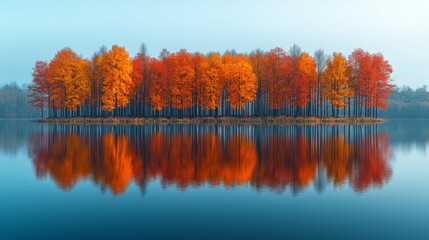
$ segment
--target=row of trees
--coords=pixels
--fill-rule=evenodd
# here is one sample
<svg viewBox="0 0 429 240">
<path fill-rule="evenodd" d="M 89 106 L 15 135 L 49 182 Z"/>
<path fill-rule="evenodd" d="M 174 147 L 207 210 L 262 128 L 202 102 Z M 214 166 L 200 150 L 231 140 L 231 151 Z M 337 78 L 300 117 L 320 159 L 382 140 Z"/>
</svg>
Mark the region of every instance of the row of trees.
<svg viewBox="0 0 429 240">
<path fill-rule="evenodd" d="M 222 55 L 218 53 L 190 53 L 183 49 L 178 52 L 171 53 L 164 49 L 157 58 L 150 57 L 144 44 L 136 57 L 131 58 L 125 48 L 114 45 L 109 51 L 103 46 L 90 60 L 81 58 L 69 48 L 61 49 L 50 62 L 37 61 L 34 68 L 32 84 L 29 86 L 31 101 L 34 107 L 40 108 L 43 116 L 44 109 L 48 109 L 49 117 L 61 117 L 88 116 L 92 117 L 109 116 L 155 117 L 232 116 L 257 116 L 278 115 L 301 116 L 339 116 L 342 108 L 342 115 L 355 116 L 377 116 L 377 108 L 387 108 L 388 95 L 392 92 L 393 86 L 390 82 L 391 67 L 381 54 L 371 54 L 360 49 L 354 51 L 347 59 L 340 52 L 328 57 L 323 50 L 317 50 L 313 56 L 304 52 L 296 45 L 292 46 L 288 53 L 279 47 L 267 52 L 256 50 L 248 54 L 238 54 L 234 50 L 226 52 Z"/>
</svg>

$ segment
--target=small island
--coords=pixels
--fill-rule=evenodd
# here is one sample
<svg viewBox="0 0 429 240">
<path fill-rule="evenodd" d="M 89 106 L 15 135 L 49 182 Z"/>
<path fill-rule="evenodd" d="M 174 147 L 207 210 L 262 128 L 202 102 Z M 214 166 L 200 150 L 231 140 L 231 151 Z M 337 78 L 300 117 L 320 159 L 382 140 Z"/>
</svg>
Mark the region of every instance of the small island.
<svg viewBox="0 0 429 240">
<path fill-rule="evenodd" d="M 33 107 L 40 109 L 41 119 L 37 122 L 50 123 L 97 124 L 368 124 L 385 122 L 378 118 L 378 108 L 387 108 L 388 98 L 394 86 L 390 82 L 392 67 L 381 53 L 373 54 L 358 48 L 347 57 L 340 53 L 334 53 L 330 56 L 318 49 L 313 56 L 301 50 L 300 46 L 294 45 L 287 52 L 280 48 L 275 48 L 269 51 L 256 50 L 250 53 L 238 53 L 233 50 L 223 53 L 189 53 L 185 49 L 172 53 L 164 49 L 157 58 L 149 57 L 144 43 L 136 56 L 131 58 L 125 48 L 115 45 L 109 50 L 104 46 L 89 59 L 84 59 L 69 48 L 61 49 L 51 61 L 37 61 L 34 68 L 32 83 L 29 87 L 29 95 Z"/>
<path fill-rule="evenodd" d="M 146 118 L 116 117 L 109 117 L 87 118 L 82 117 L 66 118 L 42 118 L 35 121 L 41 123 L 91 125 L 93 124 L 100 125 L 134 125 L 157 124 L 179 124 L 183 125 L 188 124 L 204 124 L 211 125 L 209 124 L 224 125 L 241 125 L 245 124 L 258 125 L 268 125 L 272 124 L 279 125 L 316 125 L 320 124 L 327 125 L 340 125 L 349 124 L 353 125 L 374 124 L 383 123 L 387 120 L 379 118 L 363 117 L 359 118 L 353 117 L 325 117 L 321 118 L 313 117 L 293 117 L 279 116 L 275 117 L 271 116 L 272 117 L 205 117 L 183 118 L 174 118 L 154 117 Z"/>
</svg>

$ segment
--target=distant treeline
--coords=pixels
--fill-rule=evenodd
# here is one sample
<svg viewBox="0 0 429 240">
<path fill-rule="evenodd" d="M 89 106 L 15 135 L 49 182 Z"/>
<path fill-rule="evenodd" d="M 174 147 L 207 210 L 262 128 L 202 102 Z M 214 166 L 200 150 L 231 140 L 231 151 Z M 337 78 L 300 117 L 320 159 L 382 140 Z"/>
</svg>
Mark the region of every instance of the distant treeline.
<svg viewBox="0 0 429 240">
<path fill-rule="evenodd" d="M 380 116 L 384 118 L 429 118 L 429 93 L 426 85 L 414 90 L 408 86 L 404 86 L 400 88 L 395 88 L 393 94 L 389 98 L 389 105 L 387 109 L 380 112 Z"/>
<path fill-rule="evenodd" d="M 15 83 L 11 83 L 0 86 L 0 118 L 40 118 L 41 112 L 31 107 L 29 103 L 28 92 L 26 84 L 21 86 Z"/>
<path fill-rule="evenodd" d="M 82 58 L 68 47 L 58 51 L 54 58 L 48 61 L 36 61 L 33 73 L 33 81 L 29 87 L 32 105 L 42 111 L 47 108 L 49 117 L 102 117 L 111 116 L 134 117 L 190 117 L 213 116 L 329 116 L 377 117 L 378 108 L 386 108 L 388 95 L 392 93 L 393 86 L 390 82 L 391 66 L 381 53 L 370 53 L 358 48 L 347 57 L 340 53 L 325 54 L 323 50 L 318 50 L 312 55 L 303 51 L 295 44 L 287 52 L 281 48 L 275 48 L 269 51 L 256 50 L 250 53 L 238 53 L 233 50 L 223 53 L 213 53 L 203 54 L 198 52 L 190 53 L 184 49 L 171 53 L 164 48 L 157 58 L 149 56 L 144 45 L 136 56 L 130 57 L 125 48 L 115 45 L 109 50 L 103 47 L 89 59 Z"/>
</svg>

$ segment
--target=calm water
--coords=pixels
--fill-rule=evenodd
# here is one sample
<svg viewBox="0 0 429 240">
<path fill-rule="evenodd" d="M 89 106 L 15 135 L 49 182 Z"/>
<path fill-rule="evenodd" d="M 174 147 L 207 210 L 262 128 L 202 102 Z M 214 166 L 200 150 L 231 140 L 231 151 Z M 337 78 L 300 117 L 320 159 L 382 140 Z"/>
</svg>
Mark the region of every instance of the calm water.
<svg viewBox="0 0 429 240">
<path fill-rule="evenodd" d="M 427 120 L 392 121 L 378 126 L 133 126 L 59 126 L 35 124 L 27 121 L 0 121 L 0 239 L 179 239 L 242 239 L 429 239 L 429 125 Z"/>
</svg>

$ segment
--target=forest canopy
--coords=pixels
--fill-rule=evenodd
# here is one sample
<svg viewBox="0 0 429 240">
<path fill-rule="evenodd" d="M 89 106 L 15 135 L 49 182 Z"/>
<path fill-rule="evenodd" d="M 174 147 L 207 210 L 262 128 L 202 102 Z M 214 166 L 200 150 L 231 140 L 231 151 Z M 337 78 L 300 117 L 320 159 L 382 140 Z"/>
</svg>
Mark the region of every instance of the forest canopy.
<svg viewBox="0 0 429 240">
<path fill-rule="evenodd" d="M 109 50 L 103 47 L 89 59 L 80 58 L 71 48 L 60 49 L 51 61 L 37 61 L 33 70 L 33 80 L 28 89 L 32 105 L 43 113 L 48 108 L 48 117 L 93 117 L 116 116 L 142 117 L 251 116 L 336 116 L 377 117 L 379 108 L 386 109 L 388 105 L 388 96 L 394 92 L 390 76 L 393 71 L 391 66 L 381 53 L 370 53 L 358 48 L 347 57 L 340 53 L 325 54 L 323 50 L 318 50 L 312 55 L 301 50 L 300 46 L 294 45 L 287 51 L 280 48 L 275 48 L 269 51 L 256 50 L 248 54 L 238 53 L 233 50 L 223 53 L 191 53 L 184 49 L 172 53 L 164 49 L 157 58 L 149 56 L 144 44 L 137 55 L 131 58 L 125 48 L 115 45 Z"/>
</svg>

